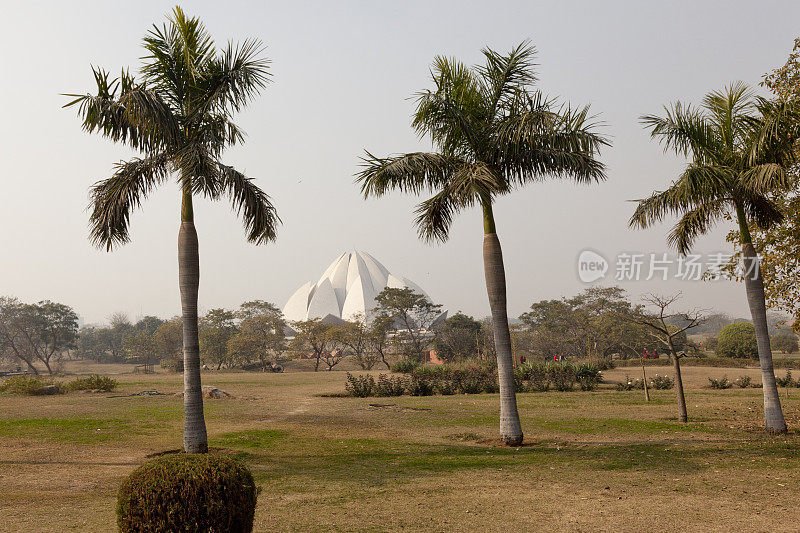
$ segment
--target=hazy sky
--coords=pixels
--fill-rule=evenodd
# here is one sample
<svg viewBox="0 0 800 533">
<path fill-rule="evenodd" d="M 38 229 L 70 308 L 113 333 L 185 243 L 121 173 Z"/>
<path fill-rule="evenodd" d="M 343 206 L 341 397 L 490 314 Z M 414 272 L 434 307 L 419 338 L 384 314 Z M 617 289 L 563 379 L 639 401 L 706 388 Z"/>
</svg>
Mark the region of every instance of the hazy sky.
<svg viewBox="0 0 800 533">
<path fill-rule="evenodd" d="M 504 51 L 526 38 L 537 46 L 541 89 L 575 104 L 592 103 L 614 144 L 601 155 L 608 168 L 608 182 L 590 187 L 554 182 L 533 185 L 497 202 L 495 211 L 507 269 L 510 315 L 517 316 L 536 300 L 572 295 L 587 286 L 578 279 L 575 260 L 582 249 L 593 248 L 613 262 L 618 252 L 663 253 L 668 225 L 641 232 L 627 229 L 633 200 L 665 186 L 685 164 L 651 142 L 636 118 L 676 99 L 697 102 L 703 94 L 738 79 L 755 85 L 766 71 L 783 64 L 800 29 L 800 2 L 640 1 L 416 2 L 183 2 L 186 12 L 200 16 L 218 43 L 255 36 L 265 43 L 275 81 L 237 120 L 248 135 L 246 144 L 229 151 L 225 159 L 253 177 L 272 196 L 283 221 L 277 244 L 256 247 L 246 242 L 241 224 L 225 203 L 198 202 L 195 208 L 201 255 L 200 308 L 233 307 L 248 299 L 266 299 L 281 306 L 298 286 L 317 277 L 342 252 L 354 247 L 369 252 L 393 271 L 414 280 L 447 308 L 481 316 L 488 314 L 481 259 L 482 227 L 477 209 L 459 215 L 448 244 L 431 246 L 418 241 L 412 222 L 415 199 L 398 195 L 364 202 L 352 180 L 364 150 L 379 154 L 430 149 L 429 141 L 417 139 L 409 126 L 413 93 L 431 86 L 428 67 L 436 54 L 455 56 L 472 65 L 485 45 Z M 92 90 L 91 64 L 116 72 L 122 67 L 138 68 L 142 35 L 171 9 L 171 2 L 29 2 L 8 4 L 0 23 L 3 188 L 0 194 L 0 295 L 14 295 L 26 301 L 50 299 L 71 305 L 89 322 L 102 322 L 114 311 L 168 317 L 179 313 L 176 250 L 180 198 L 173 183 L 158 190 L 132 218 L 132 242 L 110 254 L 92 248 L 87 239 L 87 187 L 110 174 L 114 162 L 132 155 L 126 148 L 82 132 L 73 109 L 60 109 L 67 99 L 59 94 Z M 728 282 L 623 282 L 635 297 L 645 291 L 684 292 L 686 305 L 718 308 L 740 316 L 747 313 L 743 287 Z M 698 252 L 729 251 L 723 226 L 697 244 Z"/>
</svg>

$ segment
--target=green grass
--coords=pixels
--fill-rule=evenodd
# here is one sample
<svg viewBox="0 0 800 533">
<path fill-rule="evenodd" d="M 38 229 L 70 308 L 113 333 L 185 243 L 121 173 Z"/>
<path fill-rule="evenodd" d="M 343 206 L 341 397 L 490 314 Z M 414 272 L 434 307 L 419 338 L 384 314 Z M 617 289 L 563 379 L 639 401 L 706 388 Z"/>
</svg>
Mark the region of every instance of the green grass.
<svg viewBox="0 0 800 533">
<path fill-rule="evenodd" d="M 91 418 L 26 418 L 0 420 L 0 437 L 44 440 L 54 442 L 67 442 L 84 445 L 89 445 L 118 440 L 132 430 L 132 425 L 125 420 L 117 419 Z"/>
</svg>

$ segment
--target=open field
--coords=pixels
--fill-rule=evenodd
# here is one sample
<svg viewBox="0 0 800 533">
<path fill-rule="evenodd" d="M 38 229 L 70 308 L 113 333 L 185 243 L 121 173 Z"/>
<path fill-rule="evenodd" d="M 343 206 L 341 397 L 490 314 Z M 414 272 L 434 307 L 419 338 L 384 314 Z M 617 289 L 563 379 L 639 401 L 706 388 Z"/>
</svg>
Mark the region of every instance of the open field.
<svg viewBox="0 0 800 533">
<path fill-rule="evenodd" d="M 707 377 L 750 375 L 760 382 L 758 370 L 691 367 L 684 369 L 691 423 L 684 426 L 675 422 L 674 391 L 652 391 L 652 402 L 645 404 L 642 391 L 550 392 L 518 395 L 527 445 L 514 450 L 496 446 L 498 395 L 353 399 L 319 395 L 344 391 L 344 372 L 266 374 L 252 373 L 206 373 L 203 380 L 236 396 L 231 399 L 205 401 L 210 440 L 217 452 L 239 455 L 253 471 L 262 490 L 256 515 L 256 531 L 383 531 L 390 530 L 475 531 L 591 530 L 638 531 L 707 530 L 796 531 L 800 520 L 800 439 L 796 433 L 772 438 L 761 432 L 761 389 L 707 390 Z M 122 478 L 153 453 L 181 448 L 182 400 L 175 396 L 109 397 L 153 389 L 172 394 L 182 389 L 181 375 L 118 375 L 123 387 L 113 394 L 74 393 L 45 397 L 0 396 L 0 531 L 113 531 L 116 490 Z M 781 391 L 790 428 L 800 428 L 800 390 Z M 609 382 L 639 376 L 637 368 L 621 368 L 603 373 Z M 672 373 L 667 369 L 649 368 L 648 373 Z"/>
</svg>

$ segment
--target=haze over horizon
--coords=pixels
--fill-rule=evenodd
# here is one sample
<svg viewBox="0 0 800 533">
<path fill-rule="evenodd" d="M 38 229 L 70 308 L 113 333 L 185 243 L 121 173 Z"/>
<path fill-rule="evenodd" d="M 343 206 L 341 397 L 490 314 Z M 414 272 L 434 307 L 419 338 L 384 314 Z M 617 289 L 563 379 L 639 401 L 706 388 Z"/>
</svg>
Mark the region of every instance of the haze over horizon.
<svg viewBox="0 0 800 533">
<path fill-rule="evenodd" d="M 200 310 L 237 306 L 245 300 L 264 299 L 281 306 L 305 281 L 317 280 L 326 266 L 345 250 L 360 249 L 415 282 L 452 313 L 460 310 L 480 318 L 489 314 L 481 255 L 482 227 L 477 208 L 458 215 L 447 244 L 431 246 L 419 241 L 412 223 L 417 199 L 397 194 L 364 202 L 353 180 L 365 149 L 376 155 L 431 149 L 428 139 L 418 139 L 410 127 L 414 93 L 432 86 L 428 68 L 436 55 L 453 56 L 471 65 L 480 62 L 483 46 L 505 52 L 527 38 L 536 46 L 541 90 L 577 106 L 590 102 L 612 144 L 600 157 L 608 165 L 608 182 L 586 187 L 555 181 L 535 184 L 497 201 L 495 213 L 506 264 L 510 316 L 517 317 L 534 301 L 571 296 L 591 285 L 580 281 L 575 265 L 582 250 L 593 249 L 612 262 L 618 253 L 669 254 L 665 238 L 672 221 L 642 232 L 627 228 L 635 199 L 667 186 L 685 162 L 663 151 L 639 124 L 638 117 L 676 100 L 697 103 L 707 93 L 739 79 L 757 88 L 763 74 L 783 64 L 798 34 L 799 3 L 743 2 L 496 2 L 490 17 L 481 3 L 416 1 L 394 4 L 369 2 L 309 3 L 182 2 L 188 15 L 199 16 L 219 45 L 252 37 L 263 40 L 274 80 L 235 120 L 248 133 L 245 144 L 230 149 L 222 159 L 250 175 L 272 198 L 283 221 L 276 244 L 257 247 L 247 243 L 241 223 L 225 202 L 197 201 L 195 208 L 201 259 Z M 6 176 L 0 204 L 1 242 L 0 295 L 14 295 L 25 301 L 52 300 L 71 305 L 89 323 L 103 322 L 114 312 L 168 317 L 180 314 L 176 251 L 180 197 L 173 181 L 157 190 L 132 217 L 132 242 L 109 253 L 93 248 L 88 239 L 88 189 L 91 184 L 110 175 L 114 162 L 131 157 L 131 150 L 82 131 L 74 109 L 61 109 L 68 99 L 61 94 L 93 91 L 92 64 L 116 73 L 124 66 L 138 72 L 142 38 L 153 23 L 161 24 L 174 2 L 145 1 L 134 4 L 40 2 L 21 4 L 0 22 L 6 81 L 0 88 L 5 127 L 0 135 Z M 620 282 L 635 300 L 642 292 L 684 292 L 684 306 L 718 309 L 734 316 L 749 316 L 743 287 L 733 282 L 655 281 Z M 695 246 L 698 254 L 733 251 L 724 238 L 731 226 L 724 222 Z M 604 284 L 615 283 L 613 263 Z"/>
</svg>

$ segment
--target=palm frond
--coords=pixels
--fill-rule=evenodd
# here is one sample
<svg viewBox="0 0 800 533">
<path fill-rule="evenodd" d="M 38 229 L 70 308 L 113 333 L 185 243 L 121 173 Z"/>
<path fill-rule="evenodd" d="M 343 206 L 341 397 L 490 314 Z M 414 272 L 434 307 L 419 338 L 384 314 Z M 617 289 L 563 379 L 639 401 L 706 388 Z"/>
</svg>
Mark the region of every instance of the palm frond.
<svg viewBox="0 0 800 533">
<path fill-rule="evenodd" d="M 496 124 L 496 147 L 500 150 L 495 159 L 499 161 L 507 181 L 511 184 L 520 185 L 547 177 L 570 177 L 579 182 L 596 182 L 605 179 L 605 166 L 595 158 L 602 146 L 610 145 L 608 139 L 596 132 L 597 125 L 589 115 L 589 106 L 573 109 L 567 105 L 553 109 L 551 102 L 538 93 L 528 96 L 528 101 L 522 109 L 518 106 Z"/>
<path fill-rule="evenodd" d="M 482 124 L 486 123 L 487 117 L 479 84 L 471 70 L 459 61 L 440 56 L 435 59 L 432 71 L 432 77 L 437 89 L 424 91 L 416 94 L 416 108 L 412 122 L 412 126 L 419 136 L 429 135 L 433 143 L 439 147 L 445 154 L 462 155 L 475 150 L 481 143 L 479 136 Z"/>
<path fill-rule="evenodd" d="M 712 228 L 715 223 L 721 219 L 724 215 L 725 202 L 721 200 L 704 203 L 694 209 L 686 211 L 669 233 L 668 238 L 668 244 L 675 247 L 679 253 L 685 254 L 689 253 L 697 237 L 706 233 Z"/>
<path fill-rule="evenodd" d="M 249 241 L 256 244 L 264 244 L 275 240 L 277 236 L 277 228 L 281 222 L 269 196 L 254 183 L 252 178 L 248 178 L 232 167 L 218 163 L 220 180 L 222 188 L 230 198 L 233 208 L 242 219 L 244 223 Z"/>
<path fill-rule="evenodd" d="M 497 109 L 502 107 L 504 101 L 515 98 L 518 93 L 537 81 L 534 59 L 537 50 L 527 39 L 515 47 L 507 54 L 501 54 L 487 47 L 482 50 L 487 64 L 475 67 L 481 79 L 484 90 L 484 95 L 489 107 L 491 116 Z"/>
<path fill-rule="evenodd" d="M 168 159 L 164 153 L 144 158 L 135 158 L 130 161 L 118 163 L 112 177 L 96 183 L 91 189 L 90 239 L 93 244 L 109 251 L 116 245 L 129 242 L 129 224 L 131 211 L 139 207 L 152 189 L 166 180 L 168 169 Z"/>
<path fill-rule="evenodd" d="M 784 215 L 778 204 L 766 196 L 761 194 L 753 194 L 745 193 L 743 196 L 743 205 L 748 221 L 761 229 L 768 229 L 784 220 Z"/>
<path fill-rule="evenodd" d="M 697 209 L 706 203 L 730 200 L 730 175 L 722 169 L 711 166 L 691 164 L 687 167 L 682 175 L 666 191 L 657 191 L 647 198 L 638 201 L 637 207 L 628 224 L 632 227 L 643 229 L 663 220 L 668 215 L 675 215 L 679 216 L 686 212 Z"/>
<path fill-rule="evenodd" d="M 260 56 L 264 50 L 264 46 L 259 40 L 249 39 L 240 44 L 229 43 L 219 57 L 209 61 L 202 78 L 198 81 L 200 100 L 193 105 L 196 114 L 213 111 L 222 113 L 237 112 L 251 101 L 270 80 L 269 61 Z"/>
<path fill-rule="evenodd" d="M 83 129 L 90 133 L 97 132 L 115 142 L 120 142 L 140 151 L 152 151 L 170 144 L 178 134 L 179 124 L 167 103 L 162 100 L 159 94 L 145 85 L 137 84 L 134 78 L 124 71 L 119 78 L 110 79 L 108 71 L 93 67 L 93 73 L 97 90 L 96 94 L 65 94 L 73 99 L 62 107 L 77 106 Z"/>
<path fill-rule="evenodd" d="M 658 140 L 663 146 L 665 151 L 672 150 L 683 156 L 691 155 L 696 161 L 713 162 L 719 150 L 718 141 L 714 131 L 701 112 L 691 106 L 678 102 L 669 107 L 664 107 L 665 116 L 645 115 L 640 118 L 641 123 L 650 130 L 651 138 Z"/>
<path fill-rule="evenodd" d="M 406 193 L 417 194 L 424 191 L 435 191 L 445 186 L 452 175 L 465 164 L 462 160 L 435 153 L 418 152 L 379 158 L 366 151 L 366 157 L 362 158 L 362 171 L 357 174 L 356 182 L 361 184 L 361 191 L 365 198 L 372 196 L 381 196 L 391 190 L 399 190 Z"/>
<path fill-rule="evenodd" d="M 431 198 L 423 202 L 417 207 L 415 223 L 417 227 L 420 238 L 429 242 L 434 241 L 445 242 L 449 237 L 449 231 L 455 215 L 463 209 L 470 207 L 483 199 L 489 200 L 498 190 L 498 180 L 484 164 L 472 164 L 461 167 L 441 190 Z"/>
</svg>

